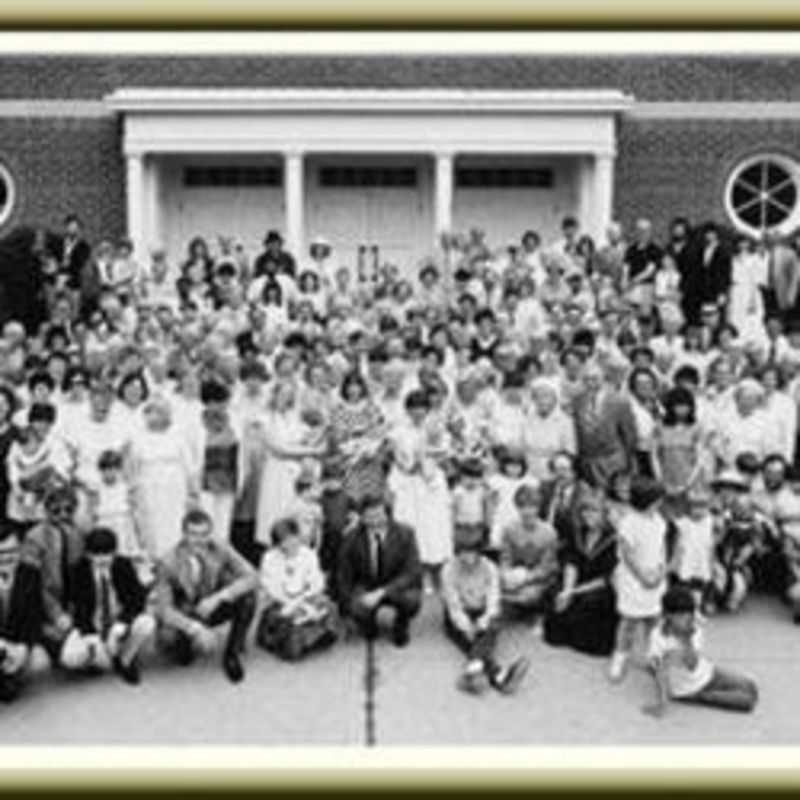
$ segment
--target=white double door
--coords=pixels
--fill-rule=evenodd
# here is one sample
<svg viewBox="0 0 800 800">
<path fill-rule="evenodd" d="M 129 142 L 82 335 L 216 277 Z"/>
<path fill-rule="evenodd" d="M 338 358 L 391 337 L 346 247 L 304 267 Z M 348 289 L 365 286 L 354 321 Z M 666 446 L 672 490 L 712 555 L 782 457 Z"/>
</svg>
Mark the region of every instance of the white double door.
<svg viewBox="0 0 800 800">
<path fill-rule="evenodd" d="M 332 245 L 334 264 L 347 266 L 355 271 L 359 262 L 359 250 L 363 246 L 367 263 L 371 264 L 375 254 L 380 263 L 390 262 L 400 267 L 402 273 L 410 277 L 416 274 L 417 262 L 432 250 L 431 204 L 427 193 L 428 179 L 421 164 L 417 169 L 417 180 L 415 186 L 366 186 L 344 187 L 320 186 L 313 167 L 310 171 L 306 205 L 307 211 L 306 238 L 309 242 L 316 236 L 325 237 Z"/>
</svg>

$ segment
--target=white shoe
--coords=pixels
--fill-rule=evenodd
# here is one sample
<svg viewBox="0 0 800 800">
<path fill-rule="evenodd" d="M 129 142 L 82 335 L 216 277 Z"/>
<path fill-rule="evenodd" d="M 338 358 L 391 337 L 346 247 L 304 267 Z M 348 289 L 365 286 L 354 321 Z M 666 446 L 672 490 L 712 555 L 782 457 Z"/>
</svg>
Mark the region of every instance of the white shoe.
<svg viewBox="0 0 800 800">
<path fill-rule="evenodd" d="M 624 676 L 628 658 L 628 654 L 624 652 L 616 651 L 612 655 L 608 675 L 610 681 L 614 683 L 620 682 Z"/>
</svg>

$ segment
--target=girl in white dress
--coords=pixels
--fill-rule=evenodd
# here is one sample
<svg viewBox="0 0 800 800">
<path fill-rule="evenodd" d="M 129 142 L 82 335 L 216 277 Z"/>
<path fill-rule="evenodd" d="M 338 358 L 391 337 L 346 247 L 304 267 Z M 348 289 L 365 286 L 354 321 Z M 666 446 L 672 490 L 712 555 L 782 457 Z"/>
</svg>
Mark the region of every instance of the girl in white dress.
<svg viewBox="0 0 800 800">
<path fill-rule="evenodd" d="M 297 391 L 293 383 L 281 381 L 273 386 L 263 427 L 266 455 L 262 469 L 257 501 L 256 541 L 270 546 L 272 526 L 279 520 L 289 516 L 296 500 L 295 484 L 303 469 L 303 461 L 321 455 L 323 450 L 323 440 L 318 429 L 311 428 L 303 422 L 297 400 Z"/>
<path fill-rule="evenodd" d="M 615 575 L 617 598 L 617 610 L 620 617 L 615 648 L 611 658 L 609 677 L 614 682 L 622 679 L 627 662 L 634 645 L 637 633 L 643 633 L 645 642 L 660 614 L 661 599 L 666 589 L 667 555 L 666 544 L 667 524 L 658 509 L 663 493 L 661 485 L 650 478 L 635 476 L 631 483 L 631 510 L 620 519 L 618 530 L 618 564 Z"/>
<path fill-rule="evenodd" d="M 180 430 L 173 421 L 173 412 L 169 401 L 161 396 L 148 401 L 143 410 L 145 426 L 132 437 L 129 453 L 129 467 L 134 493 L 137 523 L 143 545 L 152 559 L 162 556 L 180 540 L 183 518 L 188 508 L 199 503 L 199 490 L 192 458 Z"/>
<path fill-rule="evenodd" d="M 750 335 L 761 330 L 764 309 L 760 288 L 767 285 L 767 261 L 753 251 L 752 242 L 746 237 L 739 237 L 737 241 L 737 249 L 731 261 L 731 282 L 727 312 L 728 321 L 734 325 L 742 336 Z"/>
<path fill-rule="evenodd" d="M 413 528 L 416 534 L 421 560 L 436 585 L 441 566 L 452 554 L 452 526 L 449 491 L 445 474 L 437 459 L 441 454 L 430 440 L 427 421 L 430 404 L 425 392 L 418 390 L 410 393 L 405 402 L 407 420 L 391 433 L 394 461 L 388 484 L 394 498 L 394 519 Z"/>
</svg>

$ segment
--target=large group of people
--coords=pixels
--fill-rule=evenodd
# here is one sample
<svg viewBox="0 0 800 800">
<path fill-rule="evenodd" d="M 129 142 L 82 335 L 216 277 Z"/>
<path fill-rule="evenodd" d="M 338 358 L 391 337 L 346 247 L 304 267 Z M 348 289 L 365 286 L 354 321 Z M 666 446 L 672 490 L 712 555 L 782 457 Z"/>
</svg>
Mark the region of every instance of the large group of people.
<svg viewBox="0 0 800 800">
<path fill-rule="evenodd" d="M 153 646 L 185 665 L 218 648 L 217 626 L 226 625 L 221 667 L 232 682 L 242 681 L 250 642 L 290 661 L 333 645 L 344 633 L 409 644 L 422 602 L 442 604 L 443 632 L 464 655 L 457 685 L 467 693 L 514 692 L 527 673 L 528 657 L 497 661 L 497 640 L 509 622 L 529 622 L 532 639 L 606 658 L 609 680 L 620 681 L 632 663 L 650 666 L 658 692 L 648 711 L 661 715 L 670 698 L 750 710 L 758 697 L 753 680 L 721 670 L 702 653 L 701 632 L 719 614 L 737 614 L 754 590 L 783 598 L 788 621 L 800 622 L 800 487 L 797 416 L 800 399 L 800 264 L 797 241 L 768 232 L 758 241 L 676 217 L 661 243 L 645 218 L 627 232 L 614 222 L 598 244 L 568 217 L 557 240 L 544 243 L 534 229 L 495 249 L 481 230 L 443 235 L 434 253 L 414 267 L 360 259 L 354 265 L 317 237 L 306 255 L 286 252 L 279 231 L 268 231 L 262 253 L 248 253 L 235 238 L 193 239 L 184 258 L 159 248 L 139 254 L 129 241 L 87 243 L 78 217 L 69 215 L 55 247 L 36 236 L 35 326 L 6 319 L 0 339 L 0 698 L 14 700 L 27 682 L 35 648 L 44 649 L 55 669 L 115 673 L 134 685 Z"/>
</svg>

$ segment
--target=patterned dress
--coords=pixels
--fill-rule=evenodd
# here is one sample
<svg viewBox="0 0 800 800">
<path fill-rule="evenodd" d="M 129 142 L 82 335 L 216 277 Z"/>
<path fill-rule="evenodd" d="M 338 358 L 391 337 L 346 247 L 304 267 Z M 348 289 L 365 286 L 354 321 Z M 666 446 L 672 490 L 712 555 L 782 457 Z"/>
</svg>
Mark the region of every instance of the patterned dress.
<svg viewBox="0 0 800 800">
<path fill-rule="evenodd" d="M 386 485 L 386 453 L 382 414 L 378 406 L 370 400 L 362 400 L 354 403 L 342 402 L 334 407 L 331 417 L 331 430 L 333 446 L 345 459 L 345 475 L 344 488 L 349 497 L 357 501 L 368 495 L 383 495 Z"/>
</svg>

